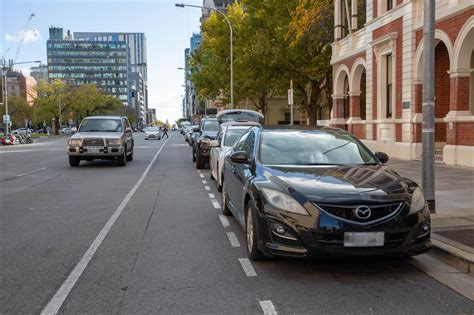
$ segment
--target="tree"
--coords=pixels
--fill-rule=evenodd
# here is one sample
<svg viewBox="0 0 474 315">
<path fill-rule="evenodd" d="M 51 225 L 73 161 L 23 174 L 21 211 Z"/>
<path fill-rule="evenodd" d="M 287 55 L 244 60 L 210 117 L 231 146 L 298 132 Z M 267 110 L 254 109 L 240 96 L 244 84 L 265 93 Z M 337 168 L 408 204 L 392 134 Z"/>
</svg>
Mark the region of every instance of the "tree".
<svg viewBox="0 0 474 315">
<path fill-rule="evenodd" d="M 65 94 L 67 89 L 67 85 L 63 81 L 59 80 L 53 80 L 52 82 L 40 81 L 37 87 L 37 93 L 38 97 L 35 99 L 34 104 L 35 112 L 36 110 L 37 119 L 42 120 L 48 121 L 54 117 L 55 123 L 55 133 L 58 134 L 60 129 L 59 122 L 60 115 L 63 116 L 67 109 L 68 108 L 61 103 L 64 101 Z"/>
<path fill-rule="evenodd" d="M 16 128 L 23 127 L 25 126 L 25 120 L 29 121 L 32 118 L 33 110 L 24 99 L 19 97 L 13 96 L 8 96 L 8 112 L 10 116 L 12 126 Z M 5 113 L 5 106 L 0 106 L 0 116 L 3 116 Z"/>
</svg>

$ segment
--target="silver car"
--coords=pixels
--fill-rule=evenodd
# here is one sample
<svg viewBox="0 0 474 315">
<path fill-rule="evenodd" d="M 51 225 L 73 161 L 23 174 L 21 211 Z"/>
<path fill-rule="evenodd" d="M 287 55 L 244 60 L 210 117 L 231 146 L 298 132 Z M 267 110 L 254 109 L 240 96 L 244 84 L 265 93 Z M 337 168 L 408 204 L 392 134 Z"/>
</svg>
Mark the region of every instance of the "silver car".
<svg viewBox="0 0 474 315">
<path fill-rule="evenodd" d="M 145 140 L 154 139 L 160 140 L 161 138 L 160 129 L 157 127 L 149 127 L 145 129 L 144 130 L 145 136 Z"/>
<path fill-rule="evenodd" d="M 118 166 L 122 166 L 126 165 L 127 161 L 133 161 L 133 153 L 134 141 L 130 124 L 127 117 L 121 116 L 93 116 L 84 118 L 79 127 L 77 132 L 68 139 L 67 146 L 67 152 L 69 159 L 69 163 L 71 167 L 79 166 L 81 160 L 91 161 L 95 159 L 115 160 Z"/>
</svg>

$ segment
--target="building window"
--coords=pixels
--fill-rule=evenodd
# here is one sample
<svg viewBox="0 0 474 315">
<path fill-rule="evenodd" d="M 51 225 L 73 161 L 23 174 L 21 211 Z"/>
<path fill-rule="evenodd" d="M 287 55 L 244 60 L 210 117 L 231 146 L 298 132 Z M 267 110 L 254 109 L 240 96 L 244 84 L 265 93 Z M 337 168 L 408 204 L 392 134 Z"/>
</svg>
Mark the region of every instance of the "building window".
<svg viewBox="0 0 474 315">
<path fill-rule="evenodd" d="M 393 72 L 392 65 L 392 54 L 388 54 L 386 57 L 386 117 L 391 119 L 392 115 L 392 107 L 393 87 L 393 75 L 392 77 Z"/>
<path fill-rule="evenodd" d="M 393 7 L 393 0 L 387 0 L 387 11 L 391 10 Z"/>
</svg>

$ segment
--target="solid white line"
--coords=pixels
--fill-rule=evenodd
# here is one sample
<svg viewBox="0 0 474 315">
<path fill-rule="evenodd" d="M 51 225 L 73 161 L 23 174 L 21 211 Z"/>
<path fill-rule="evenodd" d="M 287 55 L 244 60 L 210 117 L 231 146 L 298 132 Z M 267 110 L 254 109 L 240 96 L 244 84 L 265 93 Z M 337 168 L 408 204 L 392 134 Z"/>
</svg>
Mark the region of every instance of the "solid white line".
<svg viewBox="0 0 474 315">
<path fill-rule="evenodd" d="M 207 181 L 206 180 L 202 180 L 203 185 L 204 184 L 207 184 Z"/>
<path fill-rule="evenodd" d="M 169 140 L 168 138 L 157 152 L 141 176 L 126 196 L 104 226 L 76 266 L 74 268 L 71 273 L 42 311 L 41 314 L 56 314 L 82 274 L 95 253 L 109 232 L 120 215 L 142 183 L 164 147 Z"/>
<path fill-rule="evenodd" d="M 228 219 L 225 215 L 219 215 L 219 218 L 224 228 L 230 227 L 230 223 Z"/>
<path fill-rule="evenodd" d="M 5 153 L 18 153 L 25 152 L 40 151 L 38 150 L 27 149 L 23 150 L 6 150 L 0 151 L 0 153 L 4 154 Z"/>
<path fill-rule="evenodd" d="M 205 178 L 205 175 L 201 173 L 202 174 L 199 174 L 201 178 Z"/>
<path fill-rule="evenodd" d="M 277 315 L 277 313 L 273 304 L 271 300 L 266 300 L 264 301 L 260 301 L 259 303 L 264 313 L 264 315 Z"/>
<path fill-rule="evenodd" d="M 234 232 L 226 232 L 226 234 L 230 242 L 232 247 L 240 247 L 240 244 Z"/>
<path fill-rule="evenodd" d="M 217 209 L 221 209 L 221 207 L 219 203 L 218 204 L 217 200 L 213 199 L 211 199 L 211 202 L 214 208 Z"/>
<path fill-rule="evenodd" d="M 215 195 L 212 193 L 210 193 L 208 194 L 210 199 L 215 199 Z"/>
<path fill-rule="evenodd" d="M 48 169 L 45 167 L 41 168 L 36 170 L 34 170 L 30 172 L 24 173 L 17 175 L 15 176 L 17 177 L 21 177 L 35 173 Z"/>
<path fill-rule="evenodd" d="M 205 186 L 205 190 L 208 191 L 210 191 L 210 187 L 209 186 Z"/>
<path fill-rule="evenodd" d="M 257 275 L 249 259 L 247 258 L 240 258 L 238 259 L 247 277 L 257 276 Z"/>
</svg>

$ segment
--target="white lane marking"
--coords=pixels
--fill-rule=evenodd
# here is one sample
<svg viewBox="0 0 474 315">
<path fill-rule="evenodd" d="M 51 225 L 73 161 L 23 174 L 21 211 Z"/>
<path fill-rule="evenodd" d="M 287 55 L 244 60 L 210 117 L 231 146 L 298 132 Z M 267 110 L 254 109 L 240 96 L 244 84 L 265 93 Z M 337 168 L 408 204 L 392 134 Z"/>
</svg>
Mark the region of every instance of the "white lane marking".
<svg viewBox="0 0 474 315">
<path fill-rule="evenodd" d="M 212 193 L 210 193 L 208 194 L 210 199 L 215 199 L 215 195 Z"/>
<path fill-rule="evenodd" d="M 232 247 L 240 247 L 240 244 L 234 232 L 226 232 L 227 238 L 228 238 L 230 242 Z"/>
<path fill-rule="evenodd" d="M 104 226 L 76 266 L 74 268 L 68 277 L 42 311 L 42 315 L 56 314 L 86 268 L 88 264 L 103 241 L 126 206 L 141 185 L 153 165 L 164 147 L 169 140 L 168 138 L 159 149 L 141 176 L 126 196 Z"/>
<path fill-rule="evenodd" d="M 134 149 L 156 149 L 156 147 L 154 146 L 134 146 Z"/>
<path fill-rule="evenodd" d="M 264 315 L 277 315 L 277 313 L 273 304 L 271 300 L 266 300 L 264 301 L 259 301 L 259 303 L 264 313 Z"/>
<path fill-rule="evenodd" d="M 202 174 L 199 174 L 201 178 L 205 178 L 205 175 L 201 173 Z"/>
<path fill-rule="evenodd" d="M 207 184 L 207 181 L 206 180 L 202 180 L 203 185 L 204 184 Z"/>
<path fill-rule="evenodd" d="M 221 209 L 221 207 L 217 200 L 215 199 L 211 199 L 211 202 L 214 208 L 217 209 Z"/>
<path fill-rule="evenodd" d="M 257 276 L 257 275 L 249 259 L 247 258 L 240 258 L 238 259 L 247 277 Z"/>
<path fill-rule="evenodd" d="M 201 170 L 197 170 L 198 173 L 201 173 Z"/>
<path fill-rule="evenodd" d="M 205 186 L 205 190 L 208 191 L 210 191 L 210 187 L 209 186 Z"/>
<path fill-rule="evenodd" d="M 228 219 L 225 215 L 219 215 L 219 218 L 224 228 L 230 227 L 230 223 Z"/>
<path fill-rule="evenodd" d="M 27 149 L 23 150 L 6 150 L 0 151 L 0 153 L 4 154 L 5 153 L 16 153 L 27 152 L 40 151 L 42 150 L 34 150 L 30 149 Z"/>
<path fill-rule="evenodd" d="M 17 177 L 21 177 L 35 173 L 48 169 L 45 167 L 44 167 L 36 170 L 35 170 L 25 173 L 23 173 L 15 176 Z"/>
</svg>

